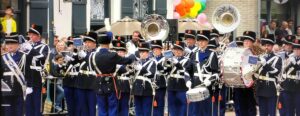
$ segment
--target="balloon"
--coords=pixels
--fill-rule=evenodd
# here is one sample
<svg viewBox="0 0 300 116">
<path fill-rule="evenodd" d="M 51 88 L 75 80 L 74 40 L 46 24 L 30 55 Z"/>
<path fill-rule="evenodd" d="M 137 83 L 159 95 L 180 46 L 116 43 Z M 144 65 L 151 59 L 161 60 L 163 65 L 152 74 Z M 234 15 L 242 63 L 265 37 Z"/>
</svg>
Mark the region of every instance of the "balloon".
<svg viewBox="0 0 300 116">
<path fill-rule="evenodd" d="M 202 13 L 200 13 L 197 17 L 197 21 L 198 19 L 199 23 L 205 24 L 203 23 L 207 22 L 207 18 L 206 14 Z"/>
<path fill-rule="evenodd" d="M 180 4 L 181 0 L 174 0 L 173 4 L 174 6 L 174 7 Z"/>
<path fill-rule="evenodd" d="M 208 1 L 204 0 L 201 0 L 201 3 L 206 3 Z"/>
<path fill-rule="evenodd" d="M 212 26 L 209 22 L 205 22 L 204 25 L 205 27 L 211 29 L 212 27 Z"/>
<path fill-rule="evenodd" d="M 198 13 L 198 14 L 202 13 L 206 8 L 206 4 L 202 2 L 201 3 L 202 8 Z"/>
<path fill-rule="evenodd" d="M 180 18 L 180 14 L 176 12 L 174 12 L 173 17 L 175 19 L 179 19 Z"/>
<path fill-rule="evenodd" d="M 198 14 L 198 12 L 201 8 L 201 4 L 199 3 L 194 3 L 196 4 L 192 7 L 190 12 L 189 15 L 191 18 L 196 18 L 196 17 Z"/>
<path fill-rule="evenodd" d="M 175 11 L 179 13 L 181 15 L 179 16 L 183 16 L 186 15 L 187 11 L 186 13 L 185 7 L 185 3 L 183 2 L 180 3 L 180 4 L 175 7 Z"/>
</svg>

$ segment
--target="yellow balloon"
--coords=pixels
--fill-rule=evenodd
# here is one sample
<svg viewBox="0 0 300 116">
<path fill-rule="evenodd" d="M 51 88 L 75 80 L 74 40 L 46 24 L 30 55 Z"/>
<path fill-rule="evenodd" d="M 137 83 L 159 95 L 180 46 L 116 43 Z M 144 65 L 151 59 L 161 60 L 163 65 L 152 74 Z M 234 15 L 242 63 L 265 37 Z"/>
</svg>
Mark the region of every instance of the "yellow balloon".
<svg viewBox="0 0 300 116">
<path fill-rule="evenodd" d="M 187 14 L 192 18 L 196 18 L 197 14 L 198 16 L 198 11 L 202 10 L 201 9 L 201 4 L 197 2 L 198 3 L 193 4 L 195 5 L 190 9 L 190 13 Z"/>
</svg>

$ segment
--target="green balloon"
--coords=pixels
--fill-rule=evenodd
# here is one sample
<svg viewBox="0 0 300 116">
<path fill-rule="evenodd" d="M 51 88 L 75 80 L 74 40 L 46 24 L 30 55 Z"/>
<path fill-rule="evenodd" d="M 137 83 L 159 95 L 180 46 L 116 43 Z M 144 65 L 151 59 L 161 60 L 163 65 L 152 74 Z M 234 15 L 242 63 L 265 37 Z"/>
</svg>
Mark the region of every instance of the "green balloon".
<svg viewBox="0 0 300 116">
<path fill-rule="evenodd" d="M 201 6 L 202 6 L 200 11 L 197 13 L 199 14 L 203 12 L 206 8 L 206 4 L 202 2 L 201 1 Z"/>
</svg>

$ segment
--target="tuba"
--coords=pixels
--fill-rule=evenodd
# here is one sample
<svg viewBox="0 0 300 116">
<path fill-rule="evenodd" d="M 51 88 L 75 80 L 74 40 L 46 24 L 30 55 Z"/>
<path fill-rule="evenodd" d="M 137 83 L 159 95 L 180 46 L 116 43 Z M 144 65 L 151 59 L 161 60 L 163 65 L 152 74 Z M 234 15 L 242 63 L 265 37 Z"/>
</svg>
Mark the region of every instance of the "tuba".
<svg viewBox="0 0 300 116">
<path fill-rule="evenodd" d="M 234 5 L 227 4 L 225 4 L 220 6 L 213 12 L 212 19 L 212 25 L 221 33 L 228 33 L 236 29 L 240 23 L 240 14 L 236 7 L 232 6 Z"/>
<path fill-rule="evenodd" d="M 169 25 L 167 21 L 163 16 L 156 14 L 150 14 L 152 15 L 147 15 L 143 20 L 141 26 L 141 35 L 143 36 L 145 40 L 160 40 L 164 41 L 168 36 L 169 32 Z"/>
</svg>

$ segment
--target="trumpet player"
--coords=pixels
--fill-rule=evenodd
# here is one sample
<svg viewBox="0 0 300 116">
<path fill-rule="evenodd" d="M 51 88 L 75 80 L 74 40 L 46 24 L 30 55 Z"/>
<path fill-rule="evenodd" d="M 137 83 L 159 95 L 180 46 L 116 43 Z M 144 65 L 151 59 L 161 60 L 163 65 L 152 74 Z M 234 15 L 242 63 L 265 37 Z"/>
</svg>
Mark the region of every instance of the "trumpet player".
<svg viewBox="0 0 300 116">
<path fill-rule="evenodd" d="M 256 116 L 256 104 L 253 88 L 251 87 L 249 88 L 234 88 L 234 98 L 233 96 L 235 110 L 236 116 Z M 254 54 L 253 47 L 255 45 L 253 45 L 256 40 L 256 33 L 252 31 L 245 31 L 242 36 L 241 39 L 243 42 L 243 47 L 251 50 L 251 52 L 247 54 L 253 55 Z"/>
<path fill-rule="evenodd" d="M 273 52 L 273 46 L 275 43 L 275 38 L 273 34 L 268 34 L 270 35 L 266 35 L 261 39 L 261 43 L 266 52 L 266 54 L 258 58 L 261 64 L 263 66 L 259 68 L 258 72 L 259 76 L 256 81 L 256 86 L 255 86 L 257 101 L 258 99 L 259 112 L 261 116 L 276 116 L 276 112 L 277 94 L 278 80 L 278 76 L 281 72 L 282 66 L 282 59 L 278 56 L 276 56 Z"/>
<path fill-rule="evenodd" d="M 192 88 L 196 88 L 200 86 L 204 86 L 208 88 L 210 95 L 212 95 L 212 86 L 213 84 L 219 77 L 218 60 L 217 55 L 215 52 L 208 49 L 208 45 L 210 38 L 210 30 L 201 30 L 197 32 L 197 40 L 199 49 L 193 56 L 193 70 L 194 72 L 192 80 Z M 212 106 L 211 108 L 212 102 L 210 98 L 209 100 L 210 97 L 202 101 L 195 102 L 191 102 L 190 105 L 189 114 L 192 116 L 208 116 L 212 115 Z"/>
<path fill-rule="evenodd" d="M 30 108 L 30 110 L 26 110 L 26 115 L 29 116 L 40 116 L 41 114 L 41 101 L 42 81 L 42 71 L 44 70 L 45 66 L 44 66 L 48 59 L 50 53 L 50 49 L 48 45 L 43 43 L 42 42 L 42 26 L 37 25 L 33 24 L 29 30 L 28 35 L 30 39 L 31 40 L 28 41 L 32 43 L 29 43 L 26 42 L 28 47 L 30 46 L 33 48 L 29 51 L 33 53 L 34 53 L 33 58 L 31 62 L 32 63 L 30 67 L 30 77 L 29 75 L 26 79 L 27 85 L 28 87 L 26 91 L 29 93 L 26 99 L 26 108 Z"/>
<path fill-rule="evenodd" d="M 300 72 L 300 42 L 299 40 L 294 38 L 291 42 L 292 42 L 293 46 L 293 55 L 288 58 L 288 62 L 290 62 L 284 67 L 283 71 L 284 70 L 283 74 L 284 80 L 281 84 L 283 91 L 281 91 L 280 95 L 281 99 L 280 102 L 282 102 L 280 111 L 280 115 L 283 116 L 294 116 L 296 113 L 296 116 L 300 115 L 300 90 L 299 92 L 300 84 L 300 80 L 299 76 Z"/>
<path fill-rule="evenodd" d="M 84 47 L 87 49 L 83 50 L 79 50 L 78 55 L 80 59 L 79 73 L 77 78 L 76 79 L 75 83 L 77 90 L 76 88 L 75 94 L 77 98 L 76 99 L 76 109 L 75 107 L 76 114 L 78 114 L 82 116 L 94 116 L 96 113 L 96 94 L 94 90 L 94 89 L 96 85 L 95 79 L 96 81 L 95 72 L 91 67 L 91 63 L 90 60 L 93 53 L 96 51 L 97 43 L 96 43 L 98 35 L 94 32 L 89 32 L 83 36 Z"/>
<path fill-rule="evenodd" d="M 153 102 L 155 94 L 155 86 L 154 81 L 156 74 L 156 67 L 157 65 L 154 59 L 150 57 L 149 50 L 150 52 L 150 44 L 149 44 L 145 42 L 140 43 L 140 44 L 138 49 L 140 58 L 135 66 L 134 66 L 137 71 L 136 74 L 133 84 L 132 91 L 132 93 L 134 96 L 135 111 L 137 116 L 151 116 L 153 113 Z"/>
<path fill-rule="evenodd" d="M 185 43 L 181 41 L 176 41 L 176 42 L 173 46 L 172 51 L 174 55 L 173 57 L 165 61 L 164 65 L 167 67 L 168 74 L 167 78 L 167 82 L 168 102 L 168 110 L 171 116 L 185 116 L 187 113 L 187 104 L 186 91 L 190 89 L 192 84 L 190 76 L 192 71 L 192 67 L 190 59 L 186 58 L 184 53 L 185 47 Z"/>
<path fill-rule="evenodd" d="M 154 106 L 153 112 L 153 116 L 164 116 L 165 97 L 166 91 L 166 69 L 163 65 L 163 62 L 165 62 L 165 58 L 162 53 L 163 46 L 162 41 L 163 40 L 154 40 L 152 41 L 151 42 L 151 47 L 154 57 L 154 59 L 157 63 L 157 68 L 155 80 L 154 80 L 157 87 L 155 91 L 156 94 L 155 95 L 153 106 Z"/>
</svg>

